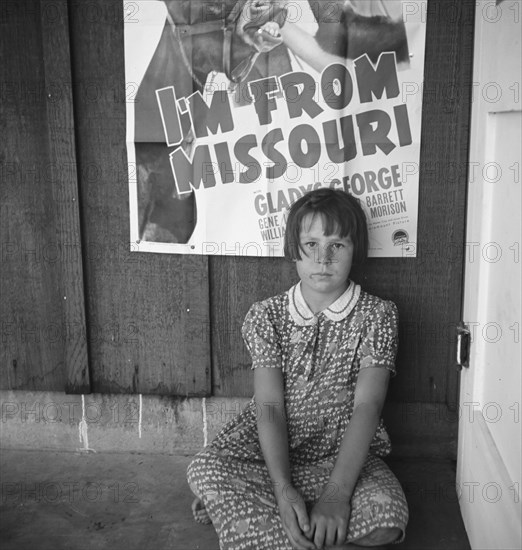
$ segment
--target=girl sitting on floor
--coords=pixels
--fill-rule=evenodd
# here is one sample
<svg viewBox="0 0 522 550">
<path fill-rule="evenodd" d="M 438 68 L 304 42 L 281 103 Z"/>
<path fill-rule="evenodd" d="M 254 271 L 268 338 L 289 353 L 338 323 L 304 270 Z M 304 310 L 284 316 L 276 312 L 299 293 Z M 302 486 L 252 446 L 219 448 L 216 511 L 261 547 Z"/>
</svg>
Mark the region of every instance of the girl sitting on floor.
<svg viewBox="0 0 522 550">
<path fill-rule="evenodd" d="M 403 540 L 408 517 L 407 504 L 400 484 L 381 458 L 390 452 L 390 442 L 380 417 L 390 375 L 396 374 L 394 363 L 397 347 L 397 309 L 393 303 L 368 294 L 348 278 L 352 264 L 363 262 L 367 255 L 368 239 L 366 219 L 358 200 L 345 192 L 325 188 L 313 191 L 299 199 L 290 209 L 285 236 L 285 256 L 295 263 L 300 282 L 284 293 L 254 304 L 247 314 L 241 331 L 252 358 L 255 396 L 245 410 L 228 424 L 208 447 L 195 456 L 188 470 L 188 481 L 197 498 L 193 504 L 194 517 L 201 522 L 211 520 L 217 532 L 222 550 L 284 549 L 313 550 L 327 547 L 346 548 L 350 544 L 373 547 Z"/>
</svg>

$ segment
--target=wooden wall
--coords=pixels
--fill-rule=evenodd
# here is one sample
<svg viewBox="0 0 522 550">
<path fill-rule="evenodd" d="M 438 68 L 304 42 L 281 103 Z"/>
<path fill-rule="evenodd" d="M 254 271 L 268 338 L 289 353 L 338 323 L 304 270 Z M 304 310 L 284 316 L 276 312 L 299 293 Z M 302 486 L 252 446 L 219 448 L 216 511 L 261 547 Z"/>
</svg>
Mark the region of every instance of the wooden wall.
<svg viewBox="0 0 522 550">
<path fill-rule="evenodd" d="M 14 4 L 2 18 L 3 83 L 25 90 L 0 104 L 3 124 L 2 171 L 2 339 L 0 379 L 2 388 L 178 395 L 246 396 L 252 393 L 250 362 L 239 335 L 242 319 L 251 303 L 286 289 L 296 281 L 293 265 L 281 259 L 138 254 L 130 253 L 128 191 L 125 140 L 125 98 L 123 44 L 123 9 L 121 1 L 55 1 L 36 0 Z M 389 392 L 391 401 L 456 405 L 458 378 L 453 361 L 455 345 L 452 329 L 461 318 L 461 306 L 474 6 L 472 1 L 429 0 L 420 178 L 418 258 L 371 259 L 352 275 L 368 291 L 397 302 L 401 317 L 398 373 Z M 76 260 L 34 261 L 29 250 L 44 248 L 49 243 L 73 243 L 81 251 Z M 46 337 L 34 342 L 26 327 L 36 325 L 38 332 L 50 323 L 78 323 L 78 334 L 55 343 Z M 48 96 L 57 81 L 68 93 L 54 103 Z M 51 177 L 42 176 L 42 166 L 58 164 Z M 31 179 L 28 167 L 36 166 L 37 176 Z M 73 163 L 75 169 L 65 174 L 65 163 Z"/>
</svg>

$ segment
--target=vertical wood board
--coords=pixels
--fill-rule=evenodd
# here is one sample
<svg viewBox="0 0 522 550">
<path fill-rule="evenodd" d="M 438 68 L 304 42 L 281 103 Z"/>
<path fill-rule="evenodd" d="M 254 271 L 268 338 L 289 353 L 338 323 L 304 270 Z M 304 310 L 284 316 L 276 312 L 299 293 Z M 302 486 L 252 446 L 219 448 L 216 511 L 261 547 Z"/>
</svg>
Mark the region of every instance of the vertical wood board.
<svg viewBox="0 0 522 550">
<path fill-rule="evenodd" d="M 0 155 L 2 260 L 0 268 L 2 336 L 0 352 L 0 384 L 2 388 L 51 391 L 89 391 L 78 215 L 73 123 L 71 100 L 66 1 L 49 3 L 33 0 L 19 3 L 11 2 L 2 7 L 0 23 L 2 60 L 0 113 L 2 140 Z"/>
<path fill-rule="evenodd" d="M 68 13 L 66 0 L 42 0 L 42 36 L 45 82 L 48 93 L 47 110 L 49 145 L 50 174 L 52 178 L 52 191 L 55 202 L 57 233 L 61 243 L 74 243 L 76 251 L 81 248 L 78 183 L 77 179 L 72 94 L 71 63 L 69 45 L 69 34 Z M 64 325 L 69 328 L 64 344 L 65 367 L 67 375 L 66 393 L 90 393 L 85 315 L 82 260 L 80 254 L 76 254 L 71 258 L 63 258 L 59 264 L 62 270 L 63 311 Z M 57 86 L 57 93 L 53 90 Z"/>
</svg>

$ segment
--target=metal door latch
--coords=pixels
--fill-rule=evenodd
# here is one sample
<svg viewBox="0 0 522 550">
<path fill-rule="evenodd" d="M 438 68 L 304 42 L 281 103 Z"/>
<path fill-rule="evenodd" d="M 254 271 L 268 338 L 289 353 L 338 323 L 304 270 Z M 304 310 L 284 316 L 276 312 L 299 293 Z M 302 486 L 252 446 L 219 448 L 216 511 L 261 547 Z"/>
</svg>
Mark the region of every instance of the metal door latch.
<svg viewBox="0 0 522 550">
<path fill-rule="evenodd" d="M 460 371 L 464 367 L 469 368 L 470 349 L 471 339 L 471 334 L 469 329 L 467 325 L 462 322 L 461 321 L 457 327 L 457 346 L 456 357 L 457 369 Z"/>
</svg>

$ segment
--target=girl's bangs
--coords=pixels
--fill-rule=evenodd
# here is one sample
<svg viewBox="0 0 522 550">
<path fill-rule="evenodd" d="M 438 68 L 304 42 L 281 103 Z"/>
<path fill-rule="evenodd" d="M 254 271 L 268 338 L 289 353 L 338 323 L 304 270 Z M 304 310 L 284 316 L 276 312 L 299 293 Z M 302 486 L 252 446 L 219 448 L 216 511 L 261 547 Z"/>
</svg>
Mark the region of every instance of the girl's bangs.
<svg viewBox="0 0 522 550">
<path fill-rule="evenodd" d="M 313 216 L 320 215 L 322 221 L 324 234 L 328 236 L 336 234 L 342 238 L 349 236 L 352 237 L 354 233 L 355 223 L 353 216 L 341 216 L 341 212 L 336 208 L 331 209 L 316 211 Z"/>
</svg>

